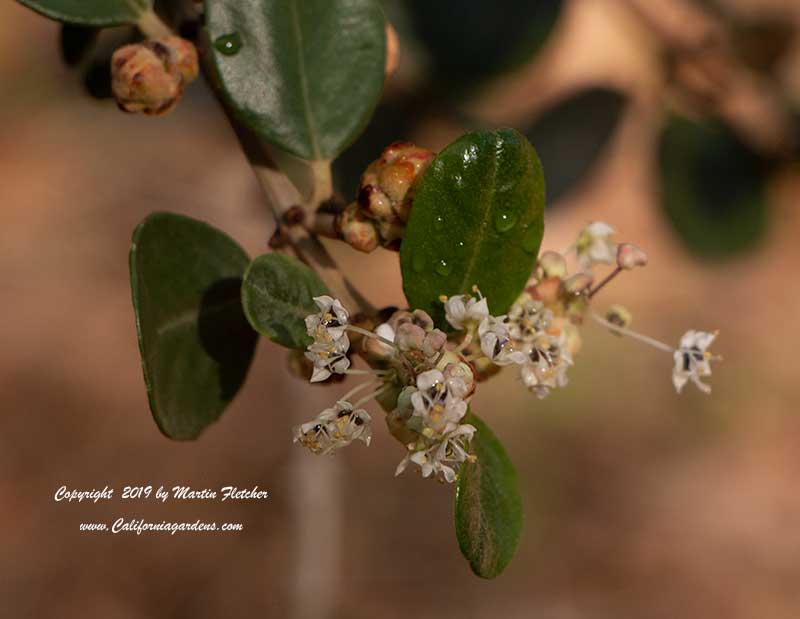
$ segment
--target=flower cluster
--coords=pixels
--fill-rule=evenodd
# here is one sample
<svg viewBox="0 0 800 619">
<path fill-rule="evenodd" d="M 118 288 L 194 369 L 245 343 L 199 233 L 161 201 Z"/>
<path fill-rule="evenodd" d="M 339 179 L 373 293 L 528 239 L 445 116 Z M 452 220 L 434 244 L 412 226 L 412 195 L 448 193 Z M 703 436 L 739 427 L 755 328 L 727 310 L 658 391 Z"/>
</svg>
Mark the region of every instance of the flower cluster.
<svg viewBox="0 0 800 619">
<path fill-rule="evenodd" d="M 631 243 L 616 244 L 610 239 L 614 229 L 600 221 L 587 225 L 565 254 L 549 251 L 542 253 L 526 287 L 504 315 L 491 315 L 490 303 L 474 285 L 471 293 L 440 297 L 449 334 L 435 327 L 433 319 L 423 310 L 396 310 L 381 324 L 370 323 L 370 329 L 349 322 L 349 314 L 339 301 L 325 295 L 314 299 L 319 312 L 306 317 L 306 329 L 312 341 L 305 354 L 313 364 L 311 382 L 323 381 L 335 374 L 365 374 L 371 377 L 341 398 L 335 405 L 295 429 L 295 440 L 315 453 L 330 453 L 359 439 L 368 444 L 371 437 L 370 416 L 358 406 L 375 397 L 387 410 L 386 422 L 390 433 L 404 445 L 406 452 L 395 473 L 400 474 L 412 464 L 418 466 L 422 475 L 452 484 L 463 464 L 477 460 L 470 447 L 477 429 L 468 422 L 468 405 L 478 383 L 504 367 L 516 366 L 521 384 L 540 399 L 568 383 L 567 373 L 581 347 L 580 330 L 588 315 L 617 335 L 630 337 L 674 355 L 673 384 L 679 393 L 688 381 L 706 393 L 711 389 L 699 379 L 711 375 L 710 362 L 720 358 L 707 351 L 717 335 L 691 330 L 683 336 L 677 348 L 630 330 L 631 315 L 623 306 L 611 306 L 604 318 L 590 309 L 594 296 L 622 272 L 647 265 L 647 255 Z M 348 332 L 357 333 L 360 353 L 373 370 L 350 369 Z M 596 265 L 617 263 L 611 272 L 596 284 L 593 270 Z M 570 274 L 568 256 L 574 252 L 578 270 Z M 364 389 L 372 392 L 353 403 L 348 398 Z"/>
</svg>

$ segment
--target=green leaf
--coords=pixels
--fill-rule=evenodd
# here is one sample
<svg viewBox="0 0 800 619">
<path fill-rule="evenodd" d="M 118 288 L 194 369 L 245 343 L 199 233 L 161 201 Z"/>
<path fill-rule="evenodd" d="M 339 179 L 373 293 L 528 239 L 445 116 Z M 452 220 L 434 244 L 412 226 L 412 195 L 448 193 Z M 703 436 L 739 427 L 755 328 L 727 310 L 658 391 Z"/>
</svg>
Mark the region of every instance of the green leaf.
<svg viewBox="0 0 800 619">
<path fill-rule="evenodd" d="M 502 572 L 512 559 L 520 539 L 523 518 L 522 503 L 518 487 L 516 473 L 501 443 L 481 419 L 471 413 L 464 420 L 477 428 L 472 443 L 473 453 L 478 457 L 476 462 L 463 464 L 457 484 L 455 503 L 455 529 L 460 549 L 475 574 L 484 578 L 494 578 Z"/>
<path fill-rule="evenodd" d="M 316 313 L 318 309 L 312 297 L 328 294 L 326 287 L 314 272 L 296 259 L 277 253 L 270 253 L 258 257 L 251 263 L 245 274 L 242 289 L 242 302 L 246 317 L 254 329 L 279 344 L 288 348 L 303 349 L 312 341 L 307 334 L 304 318 L 310 314 Z"/>
<path fill-rule="evenodd" d="M 729 126 L 717 121 L 698 122 L 679 116 L 672 116 L 661 135 L 659 154 L 661 177 L 661 203 L 666 216 L 685 245 L 694 253 L 705 258 L 724 258 L 754 247 L 762 237 L 769 217 L 766 190 L 770 164 L 741 140 Z"/>
<path fill-rule="evenodd" d="M 240 2 L 206 0 L 206 27 L 213 45 L 212 56 L 222 90 L 238 119 L 268 141 L 304 159 L 315 160 L 332 159 L 354 140 L 366 125 L 379 97 L 384 80 L 385 48 L 385 18 L 377 0 L 255 0 Z"/>
<path fill-rule="evenodd" d="M 492 314 L 502 314 L 515 301 L 529 278 L 536 260 L 544 229 L 544 179 L 538 155 L 524 137 L 511 128 L 492 132 L 477 132 L 466 134 L 448 146 L 436 157 L 420 182 L 400 251 L 404 291 L 411 307 L 425 310 L 442 326 L 444 317 L 440 296 L 468 293 L 476 283 L 487 298 Z"/>
<path fill-rule="evenodd" d="M 240 302 L 241 278 L 249 261 L 247 255 L 230 237 L 205 223 L 175 214 L 157 213 L 147 217 L 134 231 L 130 257 L 131 288 L 144 375 L 151 411 L 158 426 L 167 437 L 180 440 L 195 439 L 218 418 L 243 384 L 253 355 L 257 336 L 245 319 Z"/>
<path fill-rule="evenodd" d="M 152 0 L 17 0 L 23 5 L 47 17 L 62 22 L 90 26 L 112 26 L 136 23 L 141 14 L 152 8 Z"/>
</svg>

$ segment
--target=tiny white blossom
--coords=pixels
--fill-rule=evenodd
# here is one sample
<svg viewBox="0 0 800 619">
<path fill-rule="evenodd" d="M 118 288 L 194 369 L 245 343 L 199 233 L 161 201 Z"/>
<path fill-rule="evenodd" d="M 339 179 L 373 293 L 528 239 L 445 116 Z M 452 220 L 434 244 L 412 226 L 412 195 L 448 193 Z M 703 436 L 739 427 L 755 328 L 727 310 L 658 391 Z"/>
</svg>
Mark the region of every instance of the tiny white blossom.
<svg viewBox="0 0 800 619">
<path fill-rule="evenodd" d="M 710 361 L 716 358 L 707 350 L 718 334 L 700 331 L 689 330 L 682 337 L 678 348 L 674 353 L 673 383 L 677 392 L 681 392 L 686 383 L 690 380 L 704 393 L 710 393 L 711 387 L 700 380 L 700 378 L 711 375 Z"/>
<path fill-rule="evenodd" d="M 544 308 L 544 304 L 527 293 L 523 293 L 510 309 L 506 321 L 509 337 L 513 340 L 521 342 L 529 342 L 537 338 L 540 334 L 548 329 L 553 319 L 552 311 Z"/>
<path fill-rule="evenodd" d="M 604 222 L 597 221 L 589 224 L 580 231 L 575 246 L 576 253 L 581 270 L 589 270 L 596 263 L 615 264 L 617 255 L 617 245 L 608 239 L 615 231 L 610 225 Z"/>
<path fill-rule="evenodd" d="M 308 335 L 318 341 L 336 341 L 344 335 L 349 316 L 348 312 L 343 306 L 340 301 L 324 294 L 313 299 L 321 312 L 305 317 L 305 322 Z"/>
<path fill-rule="evenodd" d="M 541 399 L 547 396 L 551 389 L 564 387 L 568 384 L 567 370 L 573 363 L 566 344 L 566 337 L 563 332 L 559 337 L 543 333 L 533 342 L 527 345 L 527 354 L 528 360 L 520 369 L 520 378 L 524 385 Z"/>
<path fill-rule="evenodd" d="M 478 331 L 483 354 L 495 364 L 501 366 L 526 363 L 527 359 L 524 352 L 515 349 L 507 327 L 504 322 L 505 316 L 496 317 L 490 316 L 481 321 Z"/>
<path fill-rule="evenodd" d="M 353 405 L 346 401 L 338 401 L 335 406 L 324 410 L 315 419 L 294 428 L 294 442 L 299 442 L 314 453 L 324 455 L 346 446 L 356 440 L 361 440 L 368 446 L 371 440 L 371 417 L 364 409 L 353 409 Z"/>
<path fill-rule="evenodd" d="M 350 361 L 346 354 L 349 349 L 350 343 L 347 335 L 343 334 L 337 340 L 316 340 L 306 348 L 305 356 L 313 362 L 314 368 L 310 382 L 320 382 L 325 380 L 335 373 L 342 374 L 350 367 Z"/>
<path fill-rule="evenodd" d="M 422 373 L 417 376 L 417 390 L 411 396 L 411 403 L 413 407 L 413 416 L 417 418 L 421 424 L 420 432 L 427 437 L 444 434 L 453 430 L 467 412 L 467 404 L 463 399 L 467 394 L 469 389 L 464 381 L 457 377 L 446 377 L 440 370 L 433 369 Z"/>
<path fill-rule="evenodd" d="M 477 325 L 484 319 L 489 316 L 488 304 L 486 298 L 482 297 L 477 299 L 469 295 L 456 295 L 448 298 L 444 301 L 445 317 L 448 323 L 456 330 L 461 330 L 465 328 L 470 324 Z"/>
<path fill-rule="evenodd" d="M 421 470 L 422 477 L 426 478 L 432 475 L 444 482 L 451 483 L 455 481 L 457 477 L 456 469 L 465 461 L 475 461 L 475 457 L 469 454 L 469 445 L 476 430 L 474 426 L 467 424 L 461 424 L 442 437 L 441 441 L 430 446 L 414 451 L 414 444 L 410 445 L 408 453 L 398 465 L 395 475 L 401 474 L 407 467 L 409 463 L 417 464 Z"/>
</svg>

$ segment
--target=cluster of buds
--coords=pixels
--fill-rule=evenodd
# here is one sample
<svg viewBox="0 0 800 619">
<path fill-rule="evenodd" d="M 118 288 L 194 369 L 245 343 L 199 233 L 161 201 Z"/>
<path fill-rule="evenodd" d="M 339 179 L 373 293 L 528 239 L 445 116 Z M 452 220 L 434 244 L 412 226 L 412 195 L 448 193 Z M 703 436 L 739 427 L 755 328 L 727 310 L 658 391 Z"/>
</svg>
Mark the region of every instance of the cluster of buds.
<svg viewBox="0 0 800 619">
<path fill-rule="evenodd" d="M 417 183 L 435 155 L 432 151 L 404 142 L 396 142 L 387 147 L 378 159 L 371 164 L 362 175 L 357 200 L 339 214 L 336 225 L 339 236 L 352 247 L 363 252 L 371 252 L 379 246 L 395 250 L 399 248 L 410 213 Z"/>
<path fill-rule="evenodd" d="M 158 116 L 165 114 L 174 109 L 181 97 L 186 86 L 198 76 L 198 55 L 195 47 L 191 42 L 176 36 L 168 36 L 123 46 L 115 51 L 111 59 L 112 90 L 119 107 L 127 112 Z"/>
<path fill-rule="evenodd" d="M 580 329 L 587 314 L 616 334 L 641 341 L 673 355 L 673 383 L 678 393 L 690 381 L 706 393 L 711 389 L 699 379 L 711 375 L 710 362 L 720 358 L 707 351 L 717 334 L 689 330 L 676 348 L 630 330 L 631 314 L 621 306 L 613 306 L 604 318 L 590 310 L 594 295 L 622 272 L 647 264 L 646 254 L 633 244 L 611 242 L 612 227 L 597 221 L 582 229 L 576 242 L 563 254 L 551 251 L 542 253 L 527 287 L 504 315 L 491 315 L 489 302 L 474 285 L 471 293 L 440 297 L 451 333 L 440 331 L 426 311 L 398 310 L 372 330 L 349 323 L 349 314 L 339 301 L 326 296 L 314 299 L 320 311 L 306 318 L 307 333 L 313 340 L 305 354 L 313 364 L 312 382 L 324 381 L 336 375 L 357 374 L 370 375 L 368 381 L 358 386 L 312 420 L 295 428 L 295 440 L 315 453 L 331 453 L 359 439 L 368 444 L 371 438 L 370 417 L 360 406 L 372 398 L 389 395 L 386 420 L 390 433 L 404 446 L 406 452 L 395 473 L 400 475 L 411 463 L 418 466 L 423 476 L 453 483 L 462 464 L 477 459 L 469 450 L 477 428 L 464 421 L 477 383 L 506 366 L 517 366 L 521 384 L 540 399 L 567 385 L 567 372 L 581 346 Z M 348 331 L 358 335 L 362 355 L 375 370 L 350 369 Z M 617 264 L 613 271 L 595 285 L 592 269 L 598 264 Z M 578 271 L 569 274 L 567 258 L 574 250 Z M 351 404 L 350 397 L 365 390 L 372 392 Z"/>
</svg>

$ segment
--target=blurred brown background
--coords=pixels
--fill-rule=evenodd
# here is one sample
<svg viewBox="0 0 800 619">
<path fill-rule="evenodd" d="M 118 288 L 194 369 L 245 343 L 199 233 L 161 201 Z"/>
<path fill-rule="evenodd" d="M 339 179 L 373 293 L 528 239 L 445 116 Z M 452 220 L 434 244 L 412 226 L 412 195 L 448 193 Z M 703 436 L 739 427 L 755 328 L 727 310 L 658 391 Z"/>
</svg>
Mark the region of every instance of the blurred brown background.
<svg viewBox="0 0 800 619">
<path fill-rule="evenodd" d="M 543 619 L 709 617 L 776 619 L 800 617 L 800 427 L 796 351 L 800 336 L 798 284 L 800 171 L 788 163 L 770 177 L 768 226 L 754 248 L 723 261 L 701 261 L 687 249 L 660 210 L 655 149 L 668 95 L 657 38 L 626 0 L 575 0 L 564 5 L 554 30 L 535 60 L 465 96 L 457 109 L 429 105 L 403 137 L 437 149 L 463 130 L 464 113 L 494 124 L 511 124 L 582 84 L 603 84 L 625 93 L 629 101 L 601 158 L 549 211 L 544 249 L 562 249 L 588 220 L 612 222 L 622 238 L 647 248 L 651 266 L 624 276 L 598 299 L 601 308 L 618 301 L 634 311 L 634 328 L 672 343 L 688 328 L 721 329 L 711 397 L 690 388 L 678 397 L 670 383 L 671 358 L 588 325 L 569 387 L 541 402 L 522 392 L 512 372 L 482 387 L 473 404 L 503 440 L 519 472 L 526 510 L 524 535 L 516 559 L 495 582 L 476 579 L 459 553 L 452 526 L 452 489 L 408 474 L 392 478 L 403 451 L 378 424 L 371 448 L 359 444 L 333 459 L 317 459 L 290 444 L 290 425 L 314 415 L 346 387 L 312 389 L 287 375 L 283 350 L 262 340 L 244 390 L 221 420 L 193 444 L 165 440 L 150 418 L 141 373 L 128 285 L 127 254 L 133 227 L 152 210 L 170 210 L 200 218 L 226 230 L 254 256 L 265 251 L 271 224 L 254 179 L 217 106 L 200 84 L 193 85 L 178 111 L 160 120 L 126 116 L 111 103 L 86 98 L 79 77 L 59 61 L 56 25 L 13 3 L 0 5 L 0 223 L 2 318 L 0 325 L 0 614 L 10 617 L 201 618 L 232 617 L 535 617 Z M 267 502 L 63 504 L 51 498 L 60 485 L 83 489 L 132 485 L 259 486 L 272 492 Z M 243 522 L 246 530 L 237 534 L 88 534 L 77 531 L 81 521 L 113 521 L 117 516 Z M 330 248 L 376 304 L 402 304 L 397 256 L 383 251 L 367 260 L 334 243 Z M 787 97 L 800 101 L 800 43 L 792 44 L 775 71 Z M 797 2 L 740 2 L 744 14 L 770 13 L 796 25 L 800 19 Z M 419 50 L 409 46 L 399 72 L 387 86 L 387 101 L 413 84 Z"/>
</svg>

